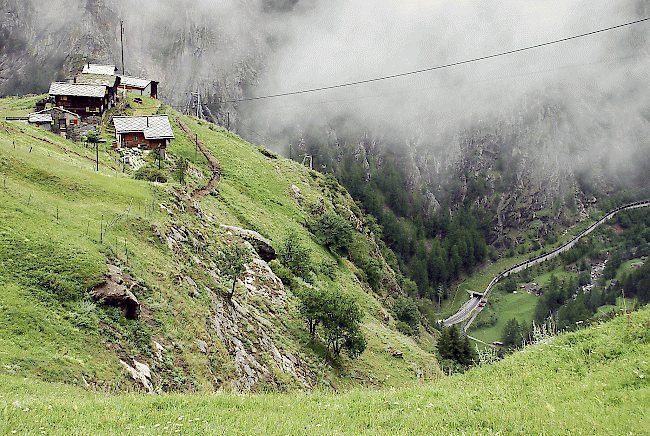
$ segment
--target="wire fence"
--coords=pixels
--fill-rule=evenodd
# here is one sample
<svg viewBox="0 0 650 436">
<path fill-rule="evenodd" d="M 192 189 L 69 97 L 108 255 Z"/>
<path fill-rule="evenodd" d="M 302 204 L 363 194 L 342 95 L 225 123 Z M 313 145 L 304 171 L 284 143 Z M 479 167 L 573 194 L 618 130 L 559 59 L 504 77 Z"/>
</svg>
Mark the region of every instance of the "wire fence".
<svg viewBox="0 0 650 436">
<path fill-rule="evenodd" d="M 68 207 L 60 204 L 54 204 L 43 195 L 38 192 L 28 192 L 28 188 L 15 181 L 4 173 L 1 173 L 2 181 L 0 188 L 0 195 L 8 197 L 18 211 L 24 208 L 28 212 L 36 214 L 43 218 L 49 217 L 58 224 L 66 225 L 70 228 L 77 228 L 81 235 L 101 245 L 111 252 L 116 258 L 128 261 L 129 256 L 133 251 L 129 252 L 129 238 L 123 233 L 129 230 L 129 218 L 136 219 L 140 218 L 149 219 L 155 217 L 158 212 L 157 202 L 159 197 L 158 186 L 153 185 L 150 199 L 145 197 L 144 202 L 131 198 L 129 204 L 122 212 L 116 213 L 110 221 L 105 221 L 105 214 L 97 211 L 97 216 L 93 217 L 84 211 L 76 210 L 72 206 Z M 118 227 L 121 234 L 115 234 Z"/>
</svg>

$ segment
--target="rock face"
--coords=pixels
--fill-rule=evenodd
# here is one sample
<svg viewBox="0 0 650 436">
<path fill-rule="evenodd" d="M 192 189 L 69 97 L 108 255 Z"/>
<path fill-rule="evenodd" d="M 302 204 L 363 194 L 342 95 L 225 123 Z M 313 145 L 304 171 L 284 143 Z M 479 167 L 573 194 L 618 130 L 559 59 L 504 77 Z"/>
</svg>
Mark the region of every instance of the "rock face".
<svg viewBox="0 0 650 436">
<path fill-rule="evenodd" d="M 114 265 L 108 264 L 109 276 L 104 284 L 95 288 L 90 294 L 100 302 L 100 303 L 121 308 L 128 319 L 138 319 L 140 311 L 140 303 L 133 293 L 125 286 L 125 278 L 120 268 Z"/>
<path fill-rule="evenodd" d="M 122 360 L 120 360 L 121 363 L 129 373 L 130 373 L 134 380 L 141 382 L 143 386 L 147 389 L 149 393 L 153 393 L 153 386 L 151 382 L 151 372 L 149 367 L 147 364 L 139 362 L 136 360 L 133 361 L 134 365 L 132 366 Z"/>
<path fill-rule="evenodd" d="M 269 241 L 257 232 L 227 225 L 221 225 L 220 227 L 230 232 L 235 235 L 240 237 L 251 243 L 263 260 L 268 262 L 276 258 L 276 254 L 275 250 Z"/>
<path fill-rule="evenodd" d="M 236 377 L 230 380 L 230 388 L 235 391 L 255 390 L 260 383 L 276 384 L 289 383 L 304 388 L 313 387 L 315 376 L 306 364 L 293 352 L 282 345 L 277 339 L 283 335 L 287 328 L 284 324 L 284 319 L 288 310 L 288 296 L 282 283 L 263 260 L 255 259 L 248 265 L 244 276 L 245 296 L 240 292 L 236 293 L 230 305 L 217 295 L 212 294 L 214 314 L 212 321 L 212 326 L 217 336 L 232 357 L 236 372 Z"/>
</svg>

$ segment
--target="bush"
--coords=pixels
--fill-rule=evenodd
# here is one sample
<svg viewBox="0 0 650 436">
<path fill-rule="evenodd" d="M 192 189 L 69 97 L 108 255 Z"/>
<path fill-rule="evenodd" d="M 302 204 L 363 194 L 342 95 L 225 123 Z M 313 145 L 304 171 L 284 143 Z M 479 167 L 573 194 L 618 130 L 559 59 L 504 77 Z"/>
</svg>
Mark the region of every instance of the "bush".
<svg viewBox="0 0 650 436">
<path fill-rule="evenodd" d="M 379 292 L 380 284 L 384 277 L 383 266 L 379 260 L 371 256 L 369 252 L 369 247 L 360 234 L 357 234 L 357 237 L 354 243 L 349 246 L 349 254 L 350 259 L 356 266 L 362 270 L 363 274 L 359 274 L 362 278 L 359 280 L 366 281 L 375 292 Z"/>
<path fill-rule="evenodd" d="M 295 231 L 290 231 L 283 240 L 278 252 L 278 258 L 282 264 L 289 268 L 294 275 L 305 280 L 309 279 L 313 270 L 311 259 L 311 250 L 303 244 L 298 235 Z"/>
<path fill-rule="evenodd" d="M 408 325 L 411 331 L 417 331 L 419 323 L 420 323 L 421 315 L 417 306 L 411 298 L 399 296 L 395 301 L 393 308 L 394 313 L 400 321 Z"/>
<path fill-rule="evenodd" d="M 135 172 L 134 178 L 138 180 L 146 180 L 154 182 L 167 183 L 167 177 L 164 172 L 152 166 L 148 165 L 143 167 L 142 167 Z"/>
<path fill-rule="evenodd" d="M 183 158 L 181 158 L 176 162 L 176 167 L 174 171 L 174 176 L 177 181 L 181 184 L 185 184 L 185 178 L 188 167 L 188 163 L 187 159 Z"/>
<path fill-rule="evenodd" d="M 398 321 L 396 325 L 397 330 L 401 332 L 403 334 L 408 336 L 412 336 L 414 332 L 410 325 L 402 321 Z"/>
<path fill-rule="evenodd" d="M 289 287 L 292 291 L 298 288 L 298 282 L 293 274 L 290 269 L 283 265 L 276 259 L 270 262 L 269 265 L 272 270 L 277 277 L 281 280 L 284 286 Z"/>
<path fill-rule="evenodd" d="M 310 230 L 314 235 L 317 242 L 333 251 L 341 253 L 347 252 L 353 238 L 353 229 L 350 223 L 338 215 L 332 212 L 324 212 L 321 216 L 310 219 L 308 226 Z"/>
<path fill-rule="evenodd" d="M 299 294 L 301 302 L 300 311 L 308 324 L 310 334 L 314 336 L 319 325 L 320 325 L 329 350 L 337 358 L 344 349 L 349 356 L 354 358 L 361 354 L 366 348 L 366 342 L 360 330 L 360 324 L 363 314 L 353 297 L 336 290 L 320 291 L 314 288 L 303 288 Z"/>
</svg>

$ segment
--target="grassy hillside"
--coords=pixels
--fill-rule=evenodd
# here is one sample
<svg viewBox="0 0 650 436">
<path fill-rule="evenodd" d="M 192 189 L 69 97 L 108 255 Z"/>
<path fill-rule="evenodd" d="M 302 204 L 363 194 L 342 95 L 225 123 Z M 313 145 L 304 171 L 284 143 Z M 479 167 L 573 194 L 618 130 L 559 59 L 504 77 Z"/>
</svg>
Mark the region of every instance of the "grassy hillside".
<svg viewBox="0 0 650 436">
<path fill-rule="evenodd" d="M 109 145 L 113 139 L 109 125 L 97 150 L 22 123 L 0 121 L 0 373 L 49 381 L 58 381 L 109 391 L 141 388 L 120 363 L 145 362 L 151 369 L 154 388 L 164 391 L 265 390 L 323 387 L 339 389 L 357 386 L 402 386 L 439 377 L 436 360 L 412 338 L 401 335 L 395 328 L 395 320 L 380 302 L 390 286 L 390 272 L 384 263 L 385 282 L 373 291 L 364 274 L 348 257 L 336 255 L 315 242 L 305 223 L 318 211 L 333 211 L 357 225 L 356 239 L 368 257 L 379 256 L 363 217 L 355 214 L 353 201 L 343 188 L 294 162 L 261 154 L 261 149 L 212 124 L 183 116 L 146 97 L 140 105 L 131 100 L 129 114 L 169 113 L 176 136 L 161 167 L 170 182 L 158 183 L 136 180 Z M 319 289 L 333 289 L 354 296 L 364 311 L 362 330 L 369 347 L 358 359 L 327 360 L 323 341 L 310 338 L 298 310 L 298 299 L 280 283 L 261 259 L 250 263 L 243 283 L 239 283 L 230 304 L 225 296 L 232 285 L 222 277 L 215 262 L 226 247 L 245 243 L 222 228 L 222 224 L 258 231 L 278 249 L 291 230 L 311 253 L 308 262 L 314 271 L 308 282 Z M 109 264 L 121 268 L 125 281 L 142 306 L 139 320 L 128 320 L 120 310 L 98 303 L 88 293 L 107 280 Z M 197 202 L 190 197 L 193 189 L 206 185 L 211 175 L 206 159 L 195 147 L 197 135 L 222 165 L 222 180 L 217 190 Z M 0 117 L 29 114 L 37 98 L 18 99 L 0 100 Z M 190 161 L 186 185 L 173 181 L 172 173 L 180 157 Z M 192 130 L 192 136 L 179 129 L 177 116 Z M 99 171 L 94 159 L 99 152 Z M 404 358 L 392 357 L 399 350 Z M 151 166 L 159 165 L 148 156 Z"/>
<path fill-rule="evenodd" d="M 36 381 L 5 374 L 0 375 L 0 430 L 6 434 L 86 434 L 107 435 L 120 433 L 141 435 L 182 434 L 348 435 L 363 434 L 536 435 L 579 434 L 617 435 L 644 435 L 650 433 L 650 309 L 645 309 L 556 337 L 541 338 L 540 342 L 495 363 L 476 367 L 463 374 L 457 374 L 432 383 L 413 388 L 368 390 L 356 389 L 341 393 L 315 391 L 308 393 L 236 395 L 225 393 L 202 395 L 173 394 L 158 396 L 136 394 L 114 395 L 98 392 L 90 392 L 71 386 Z"/>
</svg>

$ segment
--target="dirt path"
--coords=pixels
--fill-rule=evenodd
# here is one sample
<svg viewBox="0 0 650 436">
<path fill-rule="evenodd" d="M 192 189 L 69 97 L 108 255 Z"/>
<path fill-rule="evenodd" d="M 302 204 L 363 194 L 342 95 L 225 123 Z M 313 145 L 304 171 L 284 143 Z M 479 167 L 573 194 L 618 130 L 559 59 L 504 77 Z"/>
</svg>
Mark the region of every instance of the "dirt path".
<svg viewBox="0 0 650 436">
<path fill-rule="evenodd" d="M 212 172 L 213 176 L 206 186 L 194 190 L 191 195 L 192 199 L 199 200 L 212 191 L 217 188 L 221 180 L 221 166 L 219 162 L 211 153 L 205 145 L 200 141 L 196 141 L 199 148 L 208 161 L 208 165 Z M 191 138 L 195 138 L 195 134 L 191 130 L 180 117 L 175 117 L 181 128 Z"/>
</svg>

